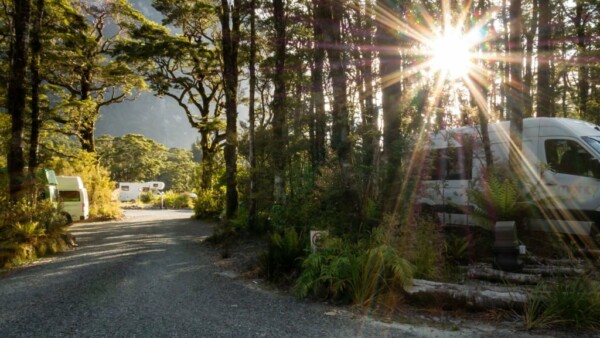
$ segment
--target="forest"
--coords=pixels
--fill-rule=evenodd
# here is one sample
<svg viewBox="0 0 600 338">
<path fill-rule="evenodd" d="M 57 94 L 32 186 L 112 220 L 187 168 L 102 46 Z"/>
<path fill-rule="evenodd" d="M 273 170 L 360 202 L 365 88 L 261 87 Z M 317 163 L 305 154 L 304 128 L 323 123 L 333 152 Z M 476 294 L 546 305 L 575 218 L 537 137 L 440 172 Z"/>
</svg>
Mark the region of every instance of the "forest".
<svg viewBox="0 0 600 338">
<path fill-rule="evenodd" d="M 162 23 L 147 19 L 136 3 L 123 0 L 0 0 L 0 160 L 1 262 L 23 242 L 32 245 L 53 234 L 58 247 L 68 229 L 53 214 L 52 206 L 40 200 L 38 170 L 49 167 L 62 175 L 80 175 L 89 189 L 93 216 L 112 219 L 120 216 L 119 204 L 110 198 L 116 181 L 168 180 L 175 191 L 197 193 L 194 210 L 197 217 L 220 220 L 214 237 L 223 240 L 244 234 L 263 236 L 269 247 L 263 258 L 264 274 L 272 281 L 292 284 L 296 293 L 361 304 L 374 300 L 374 293 L 392 293 L 412 278 L 448 279 L 455 261 L 465 260 L 474 238 L 444 238 L 435 221 L 416 204 L 420 181 L 428 165 L 419 153 L 429 134 L 471 125 L 481 131 L 483 148 L 489 148 L 488 125 L 510 120 L 510 175 L 499 178 L 500 183 L 521 184 L 523 119 L 534 117 L 562 117 L 600 124 L 600 5 L 599 1 L 499 0 L 272 0 L 152 0 L 152 6 L 162 16 Z M 104 108 L 135 99 L 144 90 L 177 103 L 178 111 L 199 134 L 191 149 L 169 149 L 139 134 L 116 137 L 95 135 L 95 126 Z M 309 230 L 328 230 L 323 250 L 313 254 L 307 251 Z M 494 172 L 492 155 L 485 151 L 490 174 Z M 376 273 L 378 279 L 364 277 Z"/>
</svg>

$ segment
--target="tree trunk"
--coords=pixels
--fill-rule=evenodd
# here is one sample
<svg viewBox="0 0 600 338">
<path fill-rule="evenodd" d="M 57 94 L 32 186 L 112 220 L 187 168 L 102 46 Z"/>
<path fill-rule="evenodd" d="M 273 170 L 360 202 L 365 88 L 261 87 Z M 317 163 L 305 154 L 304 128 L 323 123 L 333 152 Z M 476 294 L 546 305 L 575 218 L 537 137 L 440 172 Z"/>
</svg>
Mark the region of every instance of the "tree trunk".
<svg viewBox="0 0 600 338">
<path fill-rule="evenodd" d="M 41 82 L 40 74 L 40 62 L 42 47 L 40 38 L 42 22 L 44 15 L 44 10 L 45 0 L 37 0 L 31 35 L 31 63 L 30 67 L 31 77 L 31 127 L 30 140 L 29 159 L 28 163 L 29 167 L 29 175 L 32 182 L 35 178 L 35 174 L 38 164 L 39 136 L 42 122 L 40 116 L 40 99 L 39 90 Z"/>
<path fill-rule="evenodd" d="M 340 168 L 343 187 L 343 212 L 347 215 L 356 215 L 349 217 L 353 222 L 353 230 L 356 234 L 360 229 L 357 227 L 360 223 L 360 210 L 359 201 L 353 169 L 351 163 L 351 144 L 349 136 L 349 112 L 347 100 L 347 84 L 345 64 L 342 52 L 344 48 L 342 44 L 342 19 L 345 10 L 341 2 L 334 0 L 325 0 L 323 8 L 325 14 L 330 24 L 328 29 L 325 32 L 325 42 L 328 47 L 327 54 L 330 67 L 330 76 L 333 94 L 332 111 L 332 126 L 331 143 L 332 149 L 336 152 L 338 159 Z"/>
<path fill-rule="evenodd" d="M 581 0 L 577 0 L 576 9 L 576 14 L 574 22 L 577 35 L 577 50 L 579 62 L 578 87 L 578 107 L 580 115 L 585 118 L 594 122 L 597 120 L 597 116 L 593 116 L 592 112 L 588 112 L 589 82 L 589 69 L 586 65 L 586 61 L 584 61 L 586 53 L 586 34 L 584 6 L 585 1 Z"/>
<path fill-rule="evenodd" d="M 539 0 L 539 19 L 538 28 L 539 32 L 538 39 L 538 79 L 537 102 L 537 117 L 549 117 L 553 116 L 553 107 L 552 91 L 551 87 L 552 79 L 551 69 L 550 65 L 552 56 L 552 36 L 551 15 L 550 0 Z"/>
<path fill-rule="evenodd" d="M 250 39 L 249 62 L 249 133 L 249 153 L 250 175 L 250 191 L 248 217 L 249 228 L 256 231 L 257 225 L 257 202 L 256 197 L 257 193 L 256 178 L 255 138 L 255 99 L 256 77 L 256 0 L 251 0 L 250 17 Z"/>
<path fill-rule="evenodd" d="M 275 75 L 273 80 L 274 84 L 274 95 L 272 104 L 273 116 L 273 150 L 274 172 L 274 199 L 276 204 L 281 204 L 285 203 L 285 171 L 287 142 L 286 109 L 286 103 L 285 68 L 286 37 L 285 32 L 285 12 L 283 0 L 273 0 L 274 14 L 275 38 Z"/>
<path fill-rule="evenodd" d="M 472 78 L 475 88 L 481 93 L 482 101 L 476 104 L 480 125 L 481 134 L 483 146 L 486 162 L 486 166 L 489 168 L 493 166 L 493 154 L 492 154 L 488 128 L 489 122 L 489 117 L 491 110 L 489 107 L 490 103 L 488 101 L 489 93 L 487 87 L 487 83 L 481 84 L 476 78 Z M 485 4 L 485 0 L 479 0 L 477 8 L 481 18 L 488 9 Z M 484 77 L 484 81 L 494 82 L 494 81 Z M 481 63 L 480 67 L 485 67 L 485 65 Z M 474 98 L 475 98 L 475 95 L 470 95 Z"/>
<path fill-rule="evenodd" d="M 376 122 L 376 116 L 374 100 L 373 71 L 373 37 L 371 33 L 373 30 L 373 22 L 368 13 L 364 18 L 363 31 L 364 37 L 361 41 L 361 66 L 360 70 L 362 74 L 362 83 L 360 84 L 362 92 L 363 107 L 362 112 L 362 122 L 364 127 L 364 131 L 362 137 L 364 152 L 363 161 L 363 165 L 368 166 L 374 166 L 374 154 L 378 148 L 378 140 L 377 136 L 378 132 Z M 365 6 L 371 6 L 368 2 Z"/>
<path fill-rule="evenodd" d="M 400 135 L 401 113 L 400 109 L 403 90 L 400 78 L 402 60 L 400 54 L 400 50 L 397 27 L 386 25 L 389 14 L 385 14 L 377 19 L 376 45 L 380 48 L 379 57 L 379 73 L 382 97 L 383 135 L 383 156 L 385 173 L 383 198 L 385 202 L 383 207 L 385 211 L 394 208 L 401 188 L 401 183 L 397 177 L 398 170 L 401 166 L 401 156 L 398 146 Z M 389 1 L 383 0 L 377 0 L 378 13 L 400 13 L 400 9 L 396 6 L 392 7 L 388 6 Z"/>
<path fill-rule="evenodd" d="M 15 202 L 23 195 L 24 189 L 24 170 L 25 166 L 24 151 L 24 143 L 23 139 L 26 101 L 26 77 L 29 51 L 28 47 L 30 28 L 31 0 L 13 0 L 14 12 L 12 16 L 14 31 L 14 39 L 11 44 L 8 91 L 7 103 L 8 111 L 11 116 L 11 138 L 7 155 L 9 183 L 9 197 L 11 201 Z"/>
<path fill-rule="evenodd" d="M 314 139 L 312 159 L 314 169 L 324 163 L 326 151 L 325 147 L 326 131 L 326 118 L 323 79 L 323 71 L 325 56 L 325 50 L 323 44 L 324 40 L 322 22 L 324 17 L 322 0 L 312 0 L 313 4 L 313 28 L 315 45 L 314 48 L 314 66 L 311 74 L 312 100 L 312 104 L 314 108 L 314 121 L 315 126 L 314 131 L 315 135 Z"/>
<path fill-rule="evenodd" d="M 510 73 L 510 66 L 508 61 L 502 62 L 502 83 L 500 91 L 501 91 L 501 106 L 499 119 L 501 120 L 510 119 L 508 109 L 508 97 L 510 94 L 510 85 L 509 81 Z M 502 0 L 502 12 L 503 38 L 504 52 L 506 57 L 508 58 L 510 46 L 509 36 L 510 36 L 508 23 L 510 19 L 508 16 L 508 9 L 507 0 Z"/>
<path fill-rule="evenodd" d="M 221 13 L 220 18 L 222 29 L 222 35 L 223 77 L 225 93 L 226 127 L 226 140 L 224 152 L 226 168 L 226 219 L 230 219 L 234 217 L 237 211 L 238 205 L 237 178 L 237 104 L 238 70 L 237 65 L 239 41 L 239 32 L 240 20 L 239 16 L 240 4 L 240 0 L 234 0 L 231 9 L 228 0 L 221 0 Z"/>
<path fill-rule="evenodd" d="M 510 25 L 509 59 L 514 59 L 510 69 L 510 88 L 508 99 L 508 105 L 510 116 L 510 133 L 511 145 L 509 155 L 509 162 L 512 170 L 520 177 L 522 159 L 521 155 L 522 143 L 524 101 L 524 89 L 522 83 L 522 63 L 519 59 L 523 51 L 521 42 L 522 28 L 522 19 L 521 0 L 511 0 L 509 9 Z"/>
<path fill-rule="evenodd" d="M 524 86 L 526 91 L 525 96 L 525 108 L 524 117 L 533 117 L 533 90 L 532 92 L 533 84 L 533 48 L 535 35 L 537 24 L 538 0 L 533 0 L 533 7 L 530 20 L 532 20 L 530 24 L 529 29 L 526 35 L 526 66 L 524 80 Z"/>
</svg>

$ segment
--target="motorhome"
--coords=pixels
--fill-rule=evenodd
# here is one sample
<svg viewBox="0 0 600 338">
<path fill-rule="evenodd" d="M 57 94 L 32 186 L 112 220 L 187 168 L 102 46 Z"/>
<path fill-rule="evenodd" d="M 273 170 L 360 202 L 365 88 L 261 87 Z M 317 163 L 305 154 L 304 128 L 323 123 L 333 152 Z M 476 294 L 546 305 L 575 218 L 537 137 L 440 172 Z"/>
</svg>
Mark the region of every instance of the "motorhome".
<svg viewBox="0 0 600 338">
<path fill-rule="evenodd" d="M 55 176 L 58 184 L 59 198 L 64 210 L 68 215 L 69 221 L 84 220 L 89 218 L 89 203 L 87 191 L 83 184 L 82 179 L 78 176 Z"/>
<path fill-rule="evenodd" d="M 544 208 L 538 217 L 530 220 L 529 225 L 536 230 L 582 235 L 593 235 L 596 230 L 594 224 L 600 224 L 600 127 L 583 121 L 563 118 L 528 118 L 523 120 L 522 151 L 524 165 L 522 169 L 527 178 L 523 186 L 537 207 Z M 426 161 L 430 164 L 423 171 L 422 186 L 417 202 L 424 207 L 436 211 L 444 225 L 479 225 L 468 213 L 472 205 L 468 193 L 469 189 L 478 189 L 486 164 L 480 129 L 476 127 L 463 127 L 450 130 L 444 130 L 434 134 L 424 148 Z M 500 122 L 488 126 L 490 146 L 494 164 L 508 165 L 510 139 L 509 134 L 509 122 Z"/>
<path fill-rule="evenodd" d="M 165 182 L 155 181 L 148 182 L 118 182 L 119 196 L 119 200 L 123 202 L 128 201 L 135 201 L 139 199 L 140 194 L 145 193 L 158 193 L 163 190 L 165 186 Z"/>
</svg>

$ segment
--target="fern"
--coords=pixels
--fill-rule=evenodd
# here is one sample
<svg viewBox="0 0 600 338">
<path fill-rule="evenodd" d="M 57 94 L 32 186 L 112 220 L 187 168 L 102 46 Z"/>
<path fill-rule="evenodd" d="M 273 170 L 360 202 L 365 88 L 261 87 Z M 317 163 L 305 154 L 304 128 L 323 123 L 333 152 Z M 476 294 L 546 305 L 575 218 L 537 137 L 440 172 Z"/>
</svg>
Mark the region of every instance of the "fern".
<svg viewBox="0 0 600 338">
<path fill-rule="evenodd" d="M 516 181 L 508 178 L 500 178 L 493 173 L 483 182 L 481 190 L 474 189 L 469 191 L 469 196 L 474 208 L 471 214 L 479 224 L 490 229 L 497 221 L 516 220 L 520 220 L 529 214 L 530 208 L 523 196 Z"/>
<path fill-rule="evenodd" d="M 380 242 L 383 238 L 382 233 L 378 231 L 373 232 L 370 245 L 346 243 L 339 239 L 331 238 L 326 240 L 322 249 L 312 254 L 304 261 L 302 266 L 303 270 L 294 287 L 294 292 L 298 297 L 319 296 L 341 302 L 351 302 L 362 305 L 371 302 L 376 296 L 389 291 L 397 287 L 406 285 L 412 278 L 413 269 L 409 262 L 399 256 L 398 252 L 393 247 Z"/>
</svg>

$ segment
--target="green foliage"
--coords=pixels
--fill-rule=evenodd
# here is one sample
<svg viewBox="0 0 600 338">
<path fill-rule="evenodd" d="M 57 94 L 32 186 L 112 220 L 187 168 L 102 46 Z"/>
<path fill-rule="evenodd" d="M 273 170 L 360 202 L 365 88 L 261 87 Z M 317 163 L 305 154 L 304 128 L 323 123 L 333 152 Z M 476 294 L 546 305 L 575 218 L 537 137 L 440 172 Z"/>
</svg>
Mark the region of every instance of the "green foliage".
<svg viewBox="0 0 600 338">
<path fill-rule="evenodd" d="M 198 192 L 197 197 L 194 204 L 194 217 L 198 219 L 203 219 L 218 218 L 224 209 L 225 203 L 225 192 L 224 187 L 216 189 L 211 189 L 203 190 Z"/>
<path fill-rule="evenodd" d="M 140 193 L 139 198 L 140 202 L 146 204 L 152 203 L 155 199 L 155 197 L 153 193 L 151 192 Z"/>
<path fill-rule="evenodd" d="M 489 229 L 498 221 L 503 221 L 512 220 L 519 221 L 528 216 L 531 212 L 531 207 L 526 201 L 518 182 L 514 178 L 507 175 L 503 176 L 497 172 L 491 172 L 481 183 L 481 189 L 472 189 L 468 191 L 470 202 L 475 206 L 472 215 L 478 223 Z"/>
<path fill-rule="evenodd" d="M 308 242 L 305 238 L 305 234 L 299 233 L 294 228 L 288 228 L 281 232 L 276 232 L 270 236 L 268 247 L 266 251 L 261 257 L 261 263 L 262 269 L 268 280 L 279 282 L 283 280 L 292 280 L 298 272 L 301 265 L 301 261 L 305 254 Z"/>
<path fill-rule="evenodd" d="M 379 229 L 375 229 L 371 237 L 370 243 L 363 243 L 353 244 L 337 238 L 325 238 L 323 247 L 306 258 L 302 265 L 303 270 L 294 287 L 294 292 L 298 297 L 315 296 L 342 302 L 352 302 L 356 304 L 365 305 L 372 302 L 379 296 L 397 291 L 411 280 L 413 275 L 413 269 L 410 263 L 401 257 L 396 249 L 391 245 L 385 242 L 385 234 Z"/>
<path fill-rule="evenodd" d="M 137 182 L 150 181 L 154 180 L 158 177 L 165 162 L 167 150 L 165 146 L 153 140 L 138 134 L 128 134 L 123 136 L 113 138 L 105 136 L 100 140 L 98 150 L 101 159 L 101 163 L 109 169 L 113 180 L 119 182 Z"/>
<path fill-rule="evenodd" d="M 439 224 L 426 217 L 422 218 L 407 220 L 398 225 L 393 217 L 387 217 L 383 223 L 385 226 L 393 228 L 400 227 L 400 235 L 398 236 L 399 248 L 401 255 L 407 259 L 414 267 L 414 276 L 418 278 L 438 280 L 442 278 L 445 266 L 444 251 L 444 239 Z"/>
<path fill-rule="evenodd" d="M 595 330 L 600 329 L 600 291 L 597 283 L 584 278 L 578 278 L 571 280 L 564 280 L 554 284 L 541 284 L 529 295 L 529 299 L 525 307 L 524 318 L 525 324 L 527 329 L 541 328 L 556 325 L 579 329 L 591 329 Z"/>
<path fill-rule="evenodd" d="M 24 263 L 37 257 L 47 254 L 62 251 L 67 247 L 63 239 L 67 234 L 66 230 L 67 224 L 65 217 L 48 201 L 33 201 L 22 200 L 16 203 L 9 203 L 5 198 L 0 198 L 0 209 L 7 211 L 0 214 L 0 267 L 7 267 Z"/>
<path fill-rule="evenodd" d="M 171 191 L 169 191 L 164 194 L 163 199 L 164 207 L 172 209 L 177 209 L 190 208 L 190 209 L 194 207 L 194 203 L 192 199 L 189 194 L 182 193 L 178 193 Z M 160 203 L 160 197 L 154 199 L 155 203 Z"/>
</svg>

